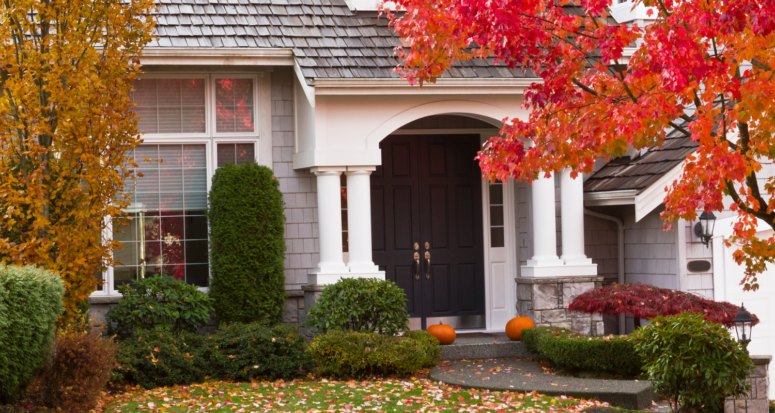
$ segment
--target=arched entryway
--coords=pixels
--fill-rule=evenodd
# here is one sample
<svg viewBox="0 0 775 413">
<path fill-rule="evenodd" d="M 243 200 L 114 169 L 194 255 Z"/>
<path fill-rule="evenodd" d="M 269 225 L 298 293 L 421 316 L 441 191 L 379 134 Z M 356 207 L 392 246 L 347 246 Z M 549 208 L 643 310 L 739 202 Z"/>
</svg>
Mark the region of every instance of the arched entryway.
<svg viewBox="0 0 775 413">
<path fill-rule="evenodd" d="M 498 130 L 493 125 L 474 118 L 452 115 L 437 115 L 419 119 L 404 126 L 380 142 L 382 162 L 371 175 L 372 235 L 373 259 L 386 278 L 397 283 L 406 293 L 408 310 L 413 328 L 424 328 L 428 325 L 441 322 L 463 329 L 483 329 L 487 327 L 487 268 L 486 251 L 491 244 L 489 225 L 488 191 L 483 191 L 482 173 L 475 158 L 483 140 Z M 500 213 L 495 219 L 497 225 L 503 225 L 502 198 Z"/>
</svg>

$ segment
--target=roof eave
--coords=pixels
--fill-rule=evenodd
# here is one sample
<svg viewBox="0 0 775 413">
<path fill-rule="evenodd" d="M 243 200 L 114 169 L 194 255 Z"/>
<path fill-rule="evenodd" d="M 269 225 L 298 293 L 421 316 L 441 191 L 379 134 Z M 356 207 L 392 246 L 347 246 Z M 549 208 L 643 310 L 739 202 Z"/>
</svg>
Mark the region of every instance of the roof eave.
<svg viewBox="0 0 775 413">
<path fill-rule="evenodd" d="M 139 58 L 142 65 L 151 66 L 204 66 L 208 65 L 229 66 L 294 66 L 293 50 L 288 48 L 184 48 L 146 47 Z"/>
</svg>

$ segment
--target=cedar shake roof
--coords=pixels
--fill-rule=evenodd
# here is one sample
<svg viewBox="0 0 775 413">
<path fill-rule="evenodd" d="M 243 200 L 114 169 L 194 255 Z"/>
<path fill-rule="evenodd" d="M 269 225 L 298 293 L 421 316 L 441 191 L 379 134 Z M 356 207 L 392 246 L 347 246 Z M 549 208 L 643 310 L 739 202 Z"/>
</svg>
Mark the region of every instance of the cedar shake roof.
<svg viewBox="0 0 775 413">
<path fill-rule="evenodd" d="M 668 172 L 680 164 L 686 157 L 697 149 L 698 145 L 680 132 L 672 130 L 667 135 L 662 147 L 651 148 L 644 154 L 634 160 L 628 157 L 617 158 L 610 161 L 599 170 L 592 174 L 584 183 L 584 192 L 600 192 L 626 190 L 635 190 L 639 193 L 658 180 Z"/>
<path fill-rule="evenodd" d="M 399 78 L 392 70 L 400 63 L 393 57 L 394 47 L 401 45 L 399 37 L 388 25 L 389 19 L 355 15 L 342 0 L 159 0 L 156 14 L 158 40 L 154 40 L 147 46 L 154 48 L 291 48 L 308 86 L 314 86 L 314 79 L 363 78 Z M 514 78 L 535 77 L 530 71 L 512 70 L 502 66 L 494 67 L 491 59 L 460 62 L 442 76 L 453 78 Z"/>
</svg>

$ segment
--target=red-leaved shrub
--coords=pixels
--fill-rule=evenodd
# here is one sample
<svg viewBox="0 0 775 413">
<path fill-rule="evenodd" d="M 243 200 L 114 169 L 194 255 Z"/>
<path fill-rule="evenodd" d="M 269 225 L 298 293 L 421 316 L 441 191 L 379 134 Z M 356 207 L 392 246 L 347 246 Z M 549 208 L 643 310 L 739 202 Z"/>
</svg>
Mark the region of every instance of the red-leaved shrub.
<svg viewBox="0 0 775 413">
<path fill-rule="evenodd" d="M 731 303 L 713 301 L 694 294 L 636 283 L 637 284 L 615 284 L 593 289 L 578 296 L 570 302 L 568 309 L 577 312 L 603 314 L 610 316 L 624 314 L 637 318 L 650 319 L 660 316 L 670 316 L 685 313 L 692 313 L 703 314 L 706 321 L 717 323 L 729 328 L 734 326 L 734 318 L 741 308 Z M 752 314 L 756 324 L 760 321 Z"/>
<path fill-rule="evenodd" d="M 116 364 L 115 352 L 116 346 L 112 339 L 103 337 L 102 328 L 91 329 L 87 323 L 77 322 L 60 328 L 57 332 L 51 356 L 42 368 L 36 379 L 29 388 L 27 395 L 29 400 L 42 406 L 70 411 L 79 411 L 92 409 L 109 379 L 111 370 Z"/>
</svg>

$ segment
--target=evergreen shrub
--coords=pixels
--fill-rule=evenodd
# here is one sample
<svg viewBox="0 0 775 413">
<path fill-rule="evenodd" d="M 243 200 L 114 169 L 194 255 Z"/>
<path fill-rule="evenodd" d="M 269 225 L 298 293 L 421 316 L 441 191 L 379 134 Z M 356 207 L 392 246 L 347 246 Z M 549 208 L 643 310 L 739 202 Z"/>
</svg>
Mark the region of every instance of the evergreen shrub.
<svg viewBox="0 0 775 413">
<path fill-rule="evenodd" d="M 244 381 L 256 379 L 289 379 L 305 376 L 312 367 L 312 358 L 306 351 L 307 344 L 298 331 L 298 327 L 281 324 L 269 326 L 258 323 L 243 324 L 239 323 L 222 324 L 216 332 L 205 337 L 202 355 L 209 374 L 222 379 Z"/>
<path fill-rule="evenodd" d="M 250 163 L 239 165 L 228 164 L 216 170 L 209 195 L 208 217 L 210 231 L 211 275 L 209 295 L 214 299 L 215 312 L 219 322 L 244 322 L 262 321 L 271 324 L 281 322 L 285 299 L 284 253 L 286 248 L 284 236 L 284 205 L 278 182 L 267 167 Z"/>
<path fill-rule="evenodd" d="M 640 374 L 643 366 L 643 361 L 635 348 L 635 344 L 631 338 L 622 336 L 590 337 L 575 333 L 562 328 L 552 327 L 540 327 L 523 330 L 522 335 L 522 341 L 526 349 L 549 360 L 557 366 L 564 369 L 594 372 L 604 372 L 628 376 L 636 376 Z"/>
<path fill-rule="evenodd" d="M 372 278 L 344 278 L 331 285 L 326 286 L 315 304 L 308 312 L 307 326 L 316 327 L 319 333 L 323 333 L 333 330 L 337 330 L 380 333 L 390 335 L 395 335 L 408 329 L 409 314 L 406 310 L 405 292 L 392 281 Z"/>
<path fill-rule="evenodd" d="M 184 330 L 194 332 L 200 327 L 207 324 L 213 314 L 212 300 L 208 295 L 198 290 L 195 285 L 188 284 L 171 276 L 160 275 L 137 280 L 119 287 L 122 297 L 117 306 L 108 311 L 105 317 L 108 322 L 108 331 L 110 335 L 116 335 L 120 338 L 129 338 L 135 330 L 155 329 L 165 329 L 177 332 Z"/>
<path fill-rule="evenodd" d="M 702 314 L 691 314 L 686 313 L 676 316 L 654 318 L 648 326 L 638 329 L 633 335 L 637 351 L 641 354 L 645 362 L 645 368 L 655 392 L 671 403 L 673 411 L 686 412 L 723 412 L 724 398 L 742 396 L 751 389 L 746 380 L 754 365 L 742 345 L 730 336 L 729 331 L 720 324 L 705 321 Z"/>
<path fill-rule="evenodd" d="M 174 333 L 168 330 L 136 330 L 133 337 L 120 343 L 116 352 L 117 364 L 111 374 L 111 381 L 118 384 L 135 384 L 147 389 L 151 389 L 157 387 L 200 383 L 204 381 L 205 375 L 204 365 L 200 355 L 204 337 L 185 331 Z"/>
<path fill-rule="evenodd" d="M 338 378 L 367 378 L 376 376 L 401 375 L 412 375 L 422 368 L 435 366 L 442 355 L 438 340 L 425 331 L 408 331 L 402 336 L 391 336 L 374 333 L 367 333 L 351 331 L 332 330 L 315 338 L 309 346 L 309 350 L 318 366 L 317 371 L 320 375 Z"/>
<path fill-rule="evenodd" d="M 111 375 L 111 371 L 116 364 L 115 352 L 116 345 L 111 338 L 103 337 L 103 328 L 93 329 L 81 319 L 65 326 L 57 331 L 52 354 L 44 365 L 33 384 L 28 389 L 27 398 L 39 405 L 51 408 L 59 408 L 69 411 L 87 411 L 93 409 Z"/>
<path fill-rule="evenodd" d="M 63 311 L 64 284 L 61 278 L 52 272 L 32 266 L 0 266 L 0 403 L 10 402 L 17 398 L 33 379 L 40 368 L 49 357 L 54 336 L 56 320 Z"/>
</svg>

